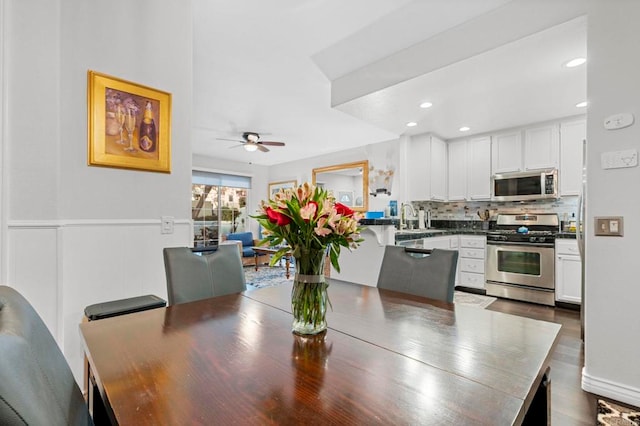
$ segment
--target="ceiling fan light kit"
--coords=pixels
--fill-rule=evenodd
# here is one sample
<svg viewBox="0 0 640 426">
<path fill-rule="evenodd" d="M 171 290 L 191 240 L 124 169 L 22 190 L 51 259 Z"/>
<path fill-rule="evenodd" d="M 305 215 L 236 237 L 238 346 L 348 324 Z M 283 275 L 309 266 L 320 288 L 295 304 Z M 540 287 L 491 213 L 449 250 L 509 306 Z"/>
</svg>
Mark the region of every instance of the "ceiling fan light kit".
<svg viewBox="0 0 640 426">
<path fill-rule="evenodd" d="M 260 141 L 260 135 L 255 132 L 243 132 L 242 135 L 243 140 L 238 140 L 222 138 L 216 138 L 219 140 L 223 140 L 241 143 L 245 150 L 249 152 L 253 152 L 257 150 L 264 152 L 269 152 L 269 149 L 264 145 L 275 146 L 285 146 L 285 142 L 269 141 Z"/>
</svg>

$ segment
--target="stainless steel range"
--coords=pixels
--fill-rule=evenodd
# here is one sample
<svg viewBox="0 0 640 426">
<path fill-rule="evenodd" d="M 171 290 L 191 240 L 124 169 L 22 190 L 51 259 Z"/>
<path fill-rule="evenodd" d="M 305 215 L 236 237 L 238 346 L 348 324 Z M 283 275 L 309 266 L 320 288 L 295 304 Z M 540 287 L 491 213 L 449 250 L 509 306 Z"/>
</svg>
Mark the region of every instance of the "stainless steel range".
<svg viewBox="0 0 640 426">
<path fill-rule="evenodd" d="M 557 214 L 545 213 L 524 213 L 522 214 L 499 214 L 497 218 L 496 229 L 488 233 L 485 271 L 486 277 L 486 291 L 487 295 L 519 300 L 553 306 L 555 305 L 555 234 L 559 228 L 559 219 Z"/>
</svg>

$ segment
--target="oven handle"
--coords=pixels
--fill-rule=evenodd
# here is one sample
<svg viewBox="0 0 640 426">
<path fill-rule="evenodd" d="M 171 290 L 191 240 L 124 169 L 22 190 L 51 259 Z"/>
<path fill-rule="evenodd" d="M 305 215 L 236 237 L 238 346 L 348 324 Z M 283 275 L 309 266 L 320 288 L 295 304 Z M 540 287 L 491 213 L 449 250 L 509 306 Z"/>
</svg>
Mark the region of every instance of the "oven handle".
<svg viewBox="0 0 640 426">
<path fill-rule="evenodd" d="M 533 247 L 555 248 L 555 243 L 523 243 L 519 242 L 491 241 L 487 241 L 487 245 L 502 246 L 510 246 Z"/>
</svg>

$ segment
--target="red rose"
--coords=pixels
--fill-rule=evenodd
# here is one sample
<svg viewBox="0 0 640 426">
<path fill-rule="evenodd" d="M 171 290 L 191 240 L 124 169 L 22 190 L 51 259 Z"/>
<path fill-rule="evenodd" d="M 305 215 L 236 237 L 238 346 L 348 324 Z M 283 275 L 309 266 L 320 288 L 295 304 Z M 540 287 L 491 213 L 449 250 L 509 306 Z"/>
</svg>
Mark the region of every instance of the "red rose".
<svg viewBox="0 0 640 426">
<path fill-rule="evenodd" d="M 271 223 L 275 223 L 279 226 L 284 226 L 290 223 L 291 219 L 287 216 L 282 213 L 275 210 L 270 207 L 266 207 L 266 213 Z"/>
<path fill-rule="evenodd" d="M 354 211 L 347 206 L 343 204 L 339 203 L 336 203 L 335 206 L 337 213 L 341 215 L 346 217 L 350 217 L 354 215 Z"/>
</svg>

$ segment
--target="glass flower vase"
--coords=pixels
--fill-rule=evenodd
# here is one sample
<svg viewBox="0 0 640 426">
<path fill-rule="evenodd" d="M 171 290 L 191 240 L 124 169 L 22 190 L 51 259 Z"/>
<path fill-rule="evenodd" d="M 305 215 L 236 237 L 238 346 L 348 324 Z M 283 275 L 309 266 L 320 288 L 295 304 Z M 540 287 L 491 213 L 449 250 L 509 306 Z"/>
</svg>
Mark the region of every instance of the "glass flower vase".
<svg viewBox="0 0 640 426">
<path fill-rule="evenodd" d="M 293 318 L 292 332 L 301 335 L 315 335 L 327 329 L 326 318 L 326 309 L 328 301 L 327 289 L 328 285 L 324 273 L 325 249 L 315 250 L 304 250 L 296 249 L 294 255 L 296 272 L 294 278 L 291 299 Z"/>
</svg>

